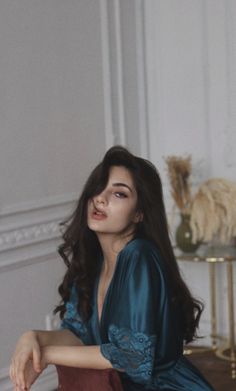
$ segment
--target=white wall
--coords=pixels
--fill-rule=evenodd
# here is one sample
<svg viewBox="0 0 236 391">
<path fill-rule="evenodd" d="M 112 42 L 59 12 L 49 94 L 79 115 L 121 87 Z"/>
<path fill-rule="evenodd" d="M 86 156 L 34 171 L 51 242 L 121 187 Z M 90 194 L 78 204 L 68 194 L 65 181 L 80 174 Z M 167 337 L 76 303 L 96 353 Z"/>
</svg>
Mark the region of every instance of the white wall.
<svg viewBox="0 0 236 391">
<path fill-rule="evenodd" d="M 0 2 L 0 93 L 1 127 L 0 160 L 1 195 L 0 204 L 0 310 L 1 314 L 0 335 L 1 354 L 0 359 L 0 389 L 11 390 L 7 374 L 10 356 L 18 336 L 26 328 L 45 328 L 45 316 L 50 313 L 57 299 L 56 288 L 65 269 L 55 251 L 59 238 L 58 223 L 71 210 L 91 167 L 98 161 L 107 147 L 115 143 L 127 145 L 132 151 L 150 158 L 157 166 L 162 176 L 168 215 L 172 205 L 163 157 L 172 154 L 192 154 L 194 170 L 194 187 L 210 176 L 224 176 L 235 180 L 235 157 L 233 150 L 235 139 L 236 34 L 235 29 L 236 8 L 234 0 L 69 0 L 30 1 L 5 0 Z M 205 298 L 208 306 L 208 279 L 205 264 L 182 267 L 191 289 Z M 224 293 L 219 300 L 219 308 L 224 308 L 220 322 L 220 330 L 226 333 L 227 326 L 225 321 L 227 317 L 224 269 L 218 277 L 219 291 Z M 35 390 L 50 391 L 55 384 L 55 375 L 49 372 L 37 383 Z M 203 317 L 203 333 L 209 333 L 210 320 L 208 308 Z"/>
<path fill-rule="evenodd" d="M 1 67 L 1 132 L 0 175 L 4 185 L 1 192 L 1 210 L 6 206 L 57 194 L 78 190 L 86 173 L 104 148 L 103 90 L 100 12 L 99 2 L 93 0 L 85 1 L 30 1 L 25 0 L 17 1 L 1 1 L 0 23 Z M 89 146 L 94 148 L 93 159 L 87 168 L 87 159 Z M 95 137 L 87 147 L 83 147 L 89 133 Z"/>
<path fill-rule="evenodd" d="M 34 1 L 29 0 L 2 0 L 0 4 L 0 106 L 1 128 L 0 161 L 1 194 L 0 201 L 0 311 L 1 315 L 0 328 L 0 390 L 12 389 L 8 379 L 8 366 L 17 339 L 23 331 L 33 328 L 46 328 L 45 319 L 58 302 L 57 287 L 64 272 L 63 262 L 56 253 L 59 236 L 58 223 L 70 212 L 86 178 L 91 169 L 100 159 L 113 138 L 109 120 L 109 106 L 105 101 L 110 92 L 106 83 L 107 52 L 106 17 L 103 1 L 91 0 L 86 1 L 62 0 Z M 50 373 L 41 378 L 36 388 L 47 391 L 55 387 L 55 376 Z"/>
<path fill-rule="evenodd" d="M 236 71 L 236 4 L 234 0 L 148 0 L 144 2 L 144 26 L 145 34 L 147 90 L 148 104 L 147 109 L 150 158 L 159 168 L 164 184 L 164 191 L 168 212 L 170 213 L 173 202 L 171 198 L 164 157 L 171 155 L 186 155 L 191 154 L 193 167 L 193 189 L 195 190 L 201 182 L 211 177 L 224 177 L 236 181 L 236 162 L 234 150 L 236 143 L 236 134 L 235 130 L 236 122 Z M 202 335 L 209 334 L 210 329 L 208 265 L 202 264 L 190 264 L 186 262 L 181 264 L 181 268 L 192 291 L 206 302 L 206 307 L 201 324 Z M 226 278 L 224 265 L 217 265 L 219 275 L 217 288 L 218 298 L 218 332 L 228 334 L 228 324 Z M 234 270 L 234 286 L 236 299 L 236 270 Z"/>
</svg>

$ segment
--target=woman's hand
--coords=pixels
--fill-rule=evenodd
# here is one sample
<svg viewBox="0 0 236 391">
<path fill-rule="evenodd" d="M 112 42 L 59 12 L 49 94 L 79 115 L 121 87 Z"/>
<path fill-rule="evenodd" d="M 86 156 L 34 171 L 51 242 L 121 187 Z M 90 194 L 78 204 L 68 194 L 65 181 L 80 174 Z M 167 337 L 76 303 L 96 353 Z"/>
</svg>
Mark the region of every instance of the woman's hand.
<svg viewBox="0 0 236 391">
<path fill-rule="evenodd" d="M 33 331 L 30 331 L 23 334 L 18 341 L 15 351 L 12 358 L 12 362 L 10 368 L 10 377 L 16 388 L 16 390 L 22 390 L 27 389 L 26 380 L 27 374 L 33 377 L 40 374 L 42 370 L 41 359 L 41 355 L 40 346 L 37 338 L 37 334 Z M 34 370 L 34 375 L 33 373 L 32 369 Z M 34 380 L 36 380 L 36 376 Z"/>
<path fill-rule="evenodd" d="M 25 384 L 25 388 L 22 388 L 26 390 L 30 390 L 30 388 L 35 381 L 41 373 L 42 372 L 36 372 L 33 366 L 33 362 L 32 360 L 28 360 L 25 366 L 24 373 Z"/>
</svg>

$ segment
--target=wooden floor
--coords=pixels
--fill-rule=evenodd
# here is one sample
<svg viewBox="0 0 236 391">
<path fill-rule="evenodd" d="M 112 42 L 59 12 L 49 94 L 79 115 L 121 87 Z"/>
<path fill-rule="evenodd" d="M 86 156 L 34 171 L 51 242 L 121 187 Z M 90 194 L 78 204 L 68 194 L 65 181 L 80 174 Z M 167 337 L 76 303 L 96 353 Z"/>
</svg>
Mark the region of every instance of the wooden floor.
<svg viewBox="0 0 236 391">
<path fill-rule="evenodd" d="M 217 358 L 213 352 L 205 352 L 203 353 L 194 353 L 187 356 L 189 360 L 191 360 L 193 364 L 197 366 L 208 381 L 213 387 L 217 391 L 236 391 L 236 379 L 232 380 L 231 376 L 230 365 L 229 361 L 227 361 Z"/>
</svg>

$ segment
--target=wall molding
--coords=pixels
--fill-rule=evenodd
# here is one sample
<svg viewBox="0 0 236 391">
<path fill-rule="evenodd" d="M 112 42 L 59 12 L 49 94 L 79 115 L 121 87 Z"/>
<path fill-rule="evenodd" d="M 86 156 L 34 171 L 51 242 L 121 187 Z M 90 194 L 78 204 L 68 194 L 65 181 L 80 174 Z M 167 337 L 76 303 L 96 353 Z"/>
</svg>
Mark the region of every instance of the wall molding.
<svg viewBox="0 0 236 391">
<path fill-rule="evenodd" d="M 55 220 L 26 227 L 22 227 L 18 229 L 12 230 L 8 230 L 0 234 L 0 252 L 6 251 L 17 248 L 22 246 L 26 246 L 31 244 L 49 240 L 50 239 L 59 237 L 60 233 L 59 228 L 59 223 L 62 219 L 58 219 L 58 221 Z"/>
<path fill-rule="evenodd" d="M 105 119 L 105 129 L 106 147 L 108 148 L 115 144 L 121 144 L 125 146 L 126 142 L 125 116 L 124 109 L 123 74 L 123 67 L 122 46 L 121 31 L 120 8 L 120 0 L 100 0 L 101 20 L 101 34 L 102 48 L 103 70 L 104 109 Z"/>
<path fill-rule="evenodd" d="M 205 130 L 206 142 L 208 146 L 209 152 L 207 155 L 207 160 L 208 172 L 211 173 L 212 171 L 212 155 L 213 155 L 211 142 L 210 121 L 210 97 L 211 99 L 210 92 L 210 66 L 209 49 L 210 45 L 209 32 L 209 19 L 207 3 L 205 0 L 202 0 L 201 5 L 202 30 L 202 38 L 201 36 L 202 44 L 202 73 L 204 81 L 204 90 L 203 94 L 204 104 L 204 110 Z M 200 182 L 200 176 L 199 179 Z"/>
<path fill-rule="evenodd" d="M 110 43 L 115 47 L 115 65 L 113 61 L 113 66 L 116 65 L 114 74 L 112 74 L 113 80 L 113 84 L 115 87 L 112 92 L 113 96 L 116 96 L 113 109 L 113 118 L 115 117 L 115 113 L 117 113 L 117 123 L 115 129 L 115 143 L 118 143 L 124 145 L 126 144 L 126 135 L 125 118 L 124 99 L 123 76 L 123 59 L 122 46 L 121 25 L 120 4 L 120 0 L 113 0 L 114 26 L 114 42 Z"/>
<path fill-rule="evenodd" d="M 103 82 L 104 104 L 104 113 L 105 129 L 105 133 L 106 149 L 110 148 L 114 143 L 114 133 L 112 117 L 111 94 L 111 68 L 110 61 L 109 38 L 108 13 L 107 4 L 107 0 L 100 0 L 100 7 L 101 29 L 101 34 L 102 56 Z"/>
<path fill-rule="evenodd" d="M 236 103 L 236 69 L 235 71 L 236 63 L 236 29 L 235 25 L 236 19 L 236 9 L 235 2 L 231 0 L 227 1 L 229 2 L 225 2 L 225 7 L 226 29 L 225 33 L 226 37 L 226 43 L 227 65 L 227 95 L 228 117 L 228 121 L 226 130 L 227 136 L 227 142 L 225 148 L 225 155 L 226 165 L 228 168 L 236 166 L 236 159 L 234 151 L 234 147 L 236 142 L 236 135 L 235 131 L 236 121 L 236 111 L 235 107 Z"/>
<path fill-rule="evenodd" d="M 45 209 L 53 207 L 55 207 L 58 205 L 62 205 L 70 203 L 77 199 L 77 193 L 73 193 L 65 194 L 48 197 L 45 197 L 38 200 L 34 200 L 23 203 L 10 205 L 6 206 L 1 210 L 0 211 L 0 219 L 6 216 L 15 215 L 22 213 L 33 211 L 41 209 Z"/>
<path fill-rule="evenodd" d="M 139 131 L 140 149 L 141 156 L 146 158 L 150 158 L 150 135 L 149 131 L 148 110 L 148 70 L 146 40 L 146 13 L 145 15 L 146 7 L 145 2 L 141 0 L 138 0 L 134 2 L 135 8 L 136 34 L 136 52 L 137 74 L 138 98 Z"/>
<path fill-rule="evenodd" d="M 213 3 L 209 0 L 204 3 L 203 7 L 205 10 L 205 37 L 204 44 L 207 50 L 206 55 L 207 58 L 205 63 L 207 76 L 208 100 L 208 129 L 210 137 L 207 141 L 209 146 L 209 155 L 208 164 L 210 167 L 210 174 L 214 176 L 227 176 L 233 180 L 235 176 L 236 157 L 233 150 L 236 140 L 235 134 L 236 116 L 236 112 L 235 108 L 236 102 L 236 74 L 235 70 L 236 62 L 236 31 L 235 27 L 236 15 L 236 11 L 235 2 L 230 0 L 227 2 L 217 2 L 213 8 Z"/>
<path fill-rule="evenodd" d="M 0 214 L 1 227 L 0 230 L 0 270 L 5 271 L 17 267 L 28 265 L 33 263 L 47 261 L 51 256 L 55 257 L 57 248 L 61 234 L 61 230 L 59 224 L 70 215 L 75 204 L 76 195 L 74 193 L 53 197 L 47 198 L 18 205 L 7 206 Z"/>
<path fill-rule="evenodd" d="M 154 134 L 161 133 L 161 129 L 163 129 L 162 106 L 162 92 L 163 88 L 162 81 L 161 45 L 160 43 L 161 33 L 159 18 L 161 14 L 160 7 L 160 3 L 153 0 L 143 2 L 143 25 L 144 47 L 145 66 L 146 104 L 146 116 L 147 132 L 149 136 L 148 143 L 148 152 L 151 159 L 155 156 L 155 153 L 159 154 L 158 145 L 152 145 L 155 144 L 152 139 Z M 159 56 L 155 55 L 158 50 Z M 156 39 L 157 35 L 160 39 Z"/>
<path fill-rule="evenodd" d="M 148 126 L 147 103 L 147 74 L 145 52 L 145 48 L 144 5 L 142 0 L 133 1 L 132 7 L 135 13 L 135 27 L 127 26 L 122 18 L 121 7 L 121 0 L 100 0 L 101 18 L 101 31 L 103 71 L 104 108 L 106 148 L 108 148 L 115 144 L 127 145 L 130 135 L 127 126 L 127 118 L 129 114 L 126 112 L 125 103 L 125 89 L 124 82 L 127 70 L 125 66 L 122 33 L 125 29 L 134 28 L 134 44 L 136 52 L 136 56 L 135 69 L 133 69 L 133 73 L 138 92 L 137 97 L 133 103 L 137 106 L 138 120 L 138 124 L 136 142 L 138 139 L 138 147 L 142 156 L 149 157 L 149 137 Z"/>
</svg>

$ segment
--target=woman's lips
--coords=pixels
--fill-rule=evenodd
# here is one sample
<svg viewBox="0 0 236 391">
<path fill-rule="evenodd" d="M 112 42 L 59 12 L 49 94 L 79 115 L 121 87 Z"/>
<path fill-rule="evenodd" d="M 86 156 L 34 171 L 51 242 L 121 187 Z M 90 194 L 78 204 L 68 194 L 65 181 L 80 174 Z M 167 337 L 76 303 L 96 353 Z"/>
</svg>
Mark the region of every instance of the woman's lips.
<svg viewBox="0 0 236 391">
<path fill-rule="evenodd" d="M 92 218 L 96 220 L 103 220 L 107 218 L 106 214 L 100 211 L 96 210 L 94 210 L 92 214 Z"/>
</svg>

